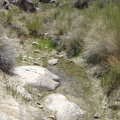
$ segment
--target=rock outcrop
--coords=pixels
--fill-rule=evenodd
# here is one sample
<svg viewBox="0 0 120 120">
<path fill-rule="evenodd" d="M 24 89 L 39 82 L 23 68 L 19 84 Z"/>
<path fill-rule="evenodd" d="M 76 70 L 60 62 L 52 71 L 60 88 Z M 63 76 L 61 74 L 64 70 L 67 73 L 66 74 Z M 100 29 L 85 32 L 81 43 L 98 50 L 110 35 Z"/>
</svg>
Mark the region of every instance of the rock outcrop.
<svg viewBox="0 0 120 120">
<path fill-rule="evenodd" d="M 30 0 L 9 0 L 11 1 L 7 0 L 3 0 L 3 7 L 4 5 L 5 9 L 7 9 L 7 10 L 11 8 L 12 5 L 18 6 L 19 7 L 25 11 L 28 12 L 36 12 L 36 8 L 34 3 Z"/>
<path fill-rule="evenodd" d="M 37 66 L 19 66 L 14 69 L 14 74 L 16 75 L 12 76 L 7 76 L 9 77 L 5 78 L 6 88 L 11 89 L 9 90 L 14 91 L 14 94 L 17 95 L 18 95 L 28 100 L 32 100 L 32 97 L 30 93 L 29 94 L 29 89 L 40 88 L 44 89 L 45 90 L 55 90 L 57 86 L 58 88 L 60 78 L 54 74 L 53 74 L 45 68 Z"/>
<path fill-rule="evenodd" d="M 68 101 L 67 99 L 64 95 L 60 94 L 56 93 L 58 94 L 52 94 L 47 97 L 45 101 L 45 107 L 50 110 L 56 113 L 56 119 L 59 120 L 78 120 L 78 118 L 82 116 L 85 112 L 77 105 L 74 103 Z"/>
<path fill-rule="evenodd" d="M 57 82 L 61 79 L 59 77 L 53 74 L 45 68 L 38 66 L 19 66 L 21 67 L 16 67 L 15 70 L 15 74 L 18 76 L 15 76 L 20 78 L 18 78 L 20 82 L 21 81 L 24 85 L 28 84 L 32 86 L 32 87 L 36 87 L 38 88 L 42 87 L 43 88 L 47 88 L 49 90 L 54 90 L 59 84 L 59 82 Z"/>
</svg>

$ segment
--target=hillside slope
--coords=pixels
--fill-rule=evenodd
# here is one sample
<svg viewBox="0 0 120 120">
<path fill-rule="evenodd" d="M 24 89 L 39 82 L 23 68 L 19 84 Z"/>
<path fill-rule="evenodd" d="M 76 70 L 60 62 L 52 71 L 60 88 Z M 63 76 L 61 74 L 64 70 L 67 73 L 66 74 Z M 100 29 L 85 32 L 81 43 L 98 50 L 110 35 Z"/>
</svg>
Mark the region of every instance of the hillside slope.
<svg viewBox="0 0 120 120">
<path fill-rule="evenodd" d="M 17 51 L 17 56 L 18 58 L 17 65 L 37 65 L 41 66 L 48 67 L 47 62 L 49 58 L 54 57 L 62 57 L 72 63 L 73 62 L 80 66 L 86 71 L 87 75 L 90 80 L 91 87 L 94 93 L 91 97 L 92 101 L 96 99 L 95 104 L 99 107 L 106 103 L 108 112 L 111 113 L 110 119 L 119 119 L 120 115 L 120 53 L 120 14 L 120 4 L 119 0 L 82 0 L 88 2 L 88 7 L 82 7 L 75 8 L 75 4 L 77 0 L 59 0 L 54 3 L 43 3 L 38 1 L 33 0 L 33 4 L 37 7 L 36 12 L 32 13 L 30 11 L 26 11 L 16 6 L 12 5 L 11 9 L 5 10 L 3 6 L 0 9 L 0 36 L 6 36 L 11 39 L 12 43 L 17 41 L 18 46 Z M 71 66 L 72 74 L 76 71 L 72 67 Z M 102 101 L 103 102 L 99 101 L 101 96 Z M 80 5 L 84 3 L 80 2 L 79 4 Z M 9 56 L 10 61 L 13 61 Z M 96 112 L 97 108 L 94 107 Z M 104 110 L 101 112 L 104 113 Z"/>
</svg>

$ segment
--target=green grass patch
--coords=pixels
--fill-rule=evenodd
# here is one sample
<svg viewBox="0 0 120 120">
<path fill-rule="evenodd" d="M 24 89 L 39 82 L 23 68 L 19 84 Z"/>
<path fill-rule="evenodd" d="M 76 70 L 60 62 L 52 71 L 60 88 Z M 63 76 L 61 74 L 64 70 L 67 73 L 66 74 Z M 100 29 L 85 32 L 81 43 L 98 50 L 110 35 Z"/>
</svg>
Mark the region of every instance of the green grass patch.
<svg viewBox="0 0 120 120">
<path fill-rule="evenodd" d="M 35 46 L 36 48 L 44 51 L 45 50 L 52 50 L 54 47 L 53 43 L 50 39 L 46 38 L 42 39 L 39 39 L 38 41 L 38 45 Z"/>
<path fill-rule="evenodd" d="M 79 85 L 83 85 L 82 86 L 85 91 L 86 95 L 89 94 L 91 94 L 92 93 L 91 88 L 91 83 L 85 71 L 82 67 L 77 65 L 70 61 L 68 61 L 64 59 L 59 59 L 59 62 L 57 66 L 59 69 L 65 71 L 65 73 L 69 76 L 74 79 L 76 79 L 75 82 L 77 79 L 78 83 L 78 86 L 75 87 L 79 87 Z"/>
</svg>

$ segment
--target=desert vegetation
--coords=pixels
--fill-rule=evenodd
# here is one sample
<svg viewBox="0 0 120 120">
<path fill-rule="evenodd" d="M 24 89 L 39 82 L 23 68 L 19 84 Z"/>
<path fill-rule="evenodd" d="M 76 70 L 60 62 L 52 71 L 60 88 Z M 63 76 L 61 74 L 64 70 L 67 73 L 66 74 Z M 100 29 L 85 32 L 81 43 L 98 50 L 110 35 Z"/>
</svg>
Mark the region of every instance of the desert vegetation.
<svg viewBox="0 0 120 120">
<path fill-rule="evenodd" d="M 90 68 L 96 66 L 100 66 L 104 72 L 100 71 L 97 76 L 101 81 L 101 85 L 103 88 L 104 92 L 108 97 L 116 90 L 120 87 L 120 14 L 119 16 L 120 10 L 120 4 L 119 0 L 88 0 L 88 6 L 83 9 L 75 8 L 74 5 L 76 1 L 70 0 L 59 0 L 57 4 L 50 4 L 52 3 L 45 4 L 34 0 L 34 2 L 38 8 L 36 12 L 32 13 L 23 10 L 15 6 L 7 11 L 0 9 L 0 34 L 6 32 L 8 36 L 12 37 L 16 37 L 20 39 L 21 45 L 25 48 L 27 43 L 35 41 L 39 42 L 34 48 L 42 51 L 46 51 L 46 49 L 51 52 L 54 48 L 58 53 L 65 52 L 67 59 L 76 58 L 83 58 L 85 66 L 91 66 L 87 68 Z M 9 71 L 14 65 L 13 59 L 10 56 L 10 61 L 7 61 L 8 70 L 3 68 L 4 66 L 1 67 L 5 72 L 9 72 Z M 23 55 L 19 54 L 19 62 L 22 61 Z M 46 63 L 46 57 L 43 61 Z M 0 51 L 2 48 L 0 43 Z M 0 57 L 3 57 L 1 53 L 0 53 Z M 99 70 L 97 68 L 95 72 Z M 33 49 L 30 48 L 32 52 Z"/>
<path fill-rule="evenodd" d="M 94 6 L 88 13 L 89 13 L 90 17 L 92 16 L 91 14 L 91 10 L 92 10 L 93 17 L 91 19 L 93 20 L 92 26 L 88 32 L 87 36 L 85 42 L 86 40 L 85 56 L 86 62 L 93 64 L 102 64 L 107 70 L 107 75 L 104 76 L 102 82 L 103 87 L 108 87 L 106 88 L 105 88 L 108 95 L 115 89 L 117 89 L 119 86 L 119 72 L 120 64 L 119 66 L 120 60 L 119 62 L 120 56 L 120 52 L 119 54 L 120 48 L 120 38 L 119 40 L 120 25 L 118 21 L 120 21 L 120 16 L 117 14 L 120 12 L 120 8 L 119 7 L 120 3 L 118 2 L 116 3 L 112 2 L 110 3 L 106 3 L 106 5 L 101 9 L 98 8 Z"/>
</svg>

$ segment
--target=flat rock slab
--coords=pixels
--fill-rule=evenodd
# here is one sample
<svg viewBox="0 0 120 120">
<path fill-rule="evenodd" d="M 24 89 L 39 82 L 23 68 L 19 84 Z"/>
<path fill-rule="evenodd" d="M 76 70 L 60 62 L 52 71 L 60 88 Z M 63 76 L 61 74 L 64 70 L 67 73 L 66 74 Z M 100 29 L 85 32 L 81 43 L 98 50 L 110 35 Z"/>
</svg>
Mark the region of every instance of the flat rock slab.
<svg viewBox="0 0 120 120">
<path fill-rule="evenodd" d="M 58 63 L 58 59 L 50 59 L 49 61 L 48 59 L 48 64 L 51 65 L 56 65 Z"/>
<path fill-rule="evenodd" d="M 53 112 L 57 112 L 56 113 L 57 120 L 78 120 L 79 117 L 83 117 L 81 116 L 85 113 L 84 112 L 79 106 L 74 103 L 68 101 L 68 100 L 64 95 L 60 94 L 52 94 L 48 96 L 45 101 L 45 108 L 46 108 L 53 111 Z"/>
<path fill-rule="evenodd" d="M 23 85 L 29 84 L 30 85 L 33 87 L 43 88 L 47 88 L 49 90 L 54 90 L 59 84 L 59 82 L 57 82 L 61 79 L 58 76 L 52 73 L 45 68 L 38 66 L 18 66 L 20 67 L 16 67 L 14 71 L 14 72 L 16 75 L 17 81 L 19 78 L 19 81 L 21 81 Z"/>
<path fill-rule="evenodd" d="M 4 93 L 5 97 L 3 98 L 4 97 L 0 98 L 0 104 L 1 102 L 0 107 L 0 120 L 35 120 L 35 119 L 40 113 L 38 110 L 40 109 L 33 107 L 28 103 L 24 105 L 21 104 L 21 102 L 24 102 L 20 100 L 20 99 L 16 101 L 12 96 L 6 95 Z"/>
<path fill-rule="evenodd" d="M 0 112 L 0 120 L 14 120 L 12 119 L 16 120 L 17 120 L 17 119 L 11 116 L 9 116 L 6 114 L 2 112 Z"/>
</svg>

